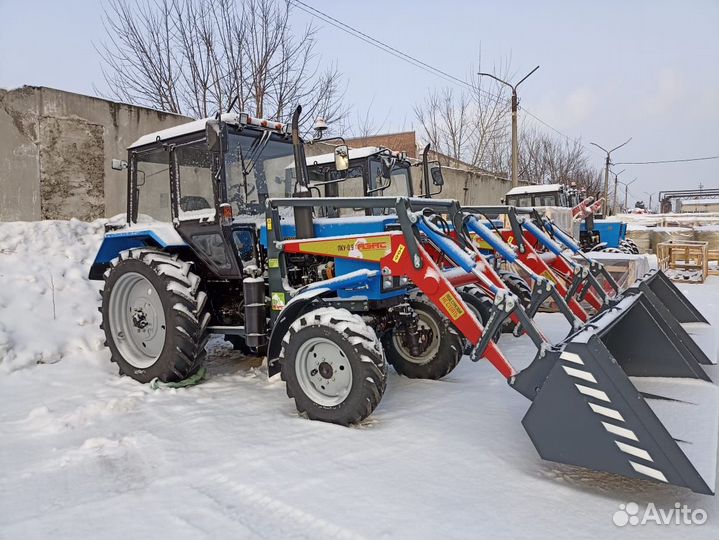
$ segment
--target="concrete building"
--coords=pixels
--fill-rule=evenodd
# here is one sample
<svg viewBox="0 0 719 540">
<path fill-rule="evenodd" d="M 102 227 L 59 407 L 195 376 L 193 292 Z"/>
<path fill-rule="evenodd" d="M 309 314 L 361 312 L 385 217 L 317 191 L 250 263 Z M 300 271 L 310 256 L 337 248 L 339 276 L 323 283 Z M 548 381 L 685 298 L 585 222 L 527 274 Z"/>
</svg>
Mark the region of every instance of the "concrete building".
<svg viewBox="0 0 719 540">
<path fill-rule="evenodd" d="M 719 212 L 719 197 L 712 197 L 710 198 L 679 199 L 677 202 L 677 211 L 683 213 Z"/>
<path fill-rule="evenodd" d="M 111 159 L 126 157 L 126 147 L 143 134 L 187 122 L 189 118 L 181 116 L 44 87 L 25 86 L 14 90 L 0 90 L 0 221 L 79 218 L 85 220 L 111 216 L 126 211 L 126 174 L 111 169 Z"/>
</svg>

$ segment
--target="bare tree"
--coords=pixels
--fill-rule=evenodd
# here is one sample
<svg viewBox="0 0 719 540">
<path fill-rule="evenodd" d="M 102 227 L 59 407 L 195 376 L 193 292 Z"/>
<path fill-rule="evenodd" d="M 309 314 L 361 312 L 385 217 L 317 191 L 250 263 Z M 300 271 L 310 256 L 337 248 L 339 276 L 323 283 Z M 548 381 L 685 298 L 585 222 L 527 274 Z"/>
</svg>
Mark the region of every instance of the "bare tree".
<svg viewBox="0 0 719 540">
<path fill-rule="evenodd" d="M 431 91 L 422 103 L 415 107 L 415 115 L 420 125 L 423 138 L 439 153 L 439 158 L 444 164 L 457 166 L 459 161 L 466 166 L 504 175 L 510 169 L 511 151 L 510 112 L 510 97 L 504 86 L 497 83 L 481 86 L 482 79 L 472 78 L 468 90 L 460 92 L 453 89 Z M 534 183 L 563 183 L 569 185 L 574 183 L 591 194 L 599 189 L 599 170 L 591 166 L 584 146 L 578 141 L 570 141 L 524 126 L 520 133 L 519 150 L 519 179 Z M 508 59 L 491 70 L 501 78 L 512 78 Z"/>
<path fill-rule="evenodd" d="M 264 118 L 285 120 L 297 104 L 303 105 L 303 122 L 310 122 L 317 116 L 324 116 L 329 122 L 344 116 L 342 79 L 335 64 L 323 68 L 316 52 L 316 28 L 311 25 L 296 34 L 291 24 L 291 3 L 285 0 L 140 0 L 107 0 L 104 17 L 107 39 L 97 49 L 103 61 L 103 73 L 111 96 L 118 99 L 171 112 L 203 117 L 226 110 L 236 97 L 236 109 Z"/>
<path fill-rule="evenodd" d="M 541 183 L 560 183 L 568 185 L 574 183 L 579 187 L 585 189 L 587 193 L 592 194 L 599 190 L 600 170 L 593 167 L 590 163 L 586 149 L 581 141 L 564 139 L 541 132 L 534 128 L 525 128 L 520 139 L 519 152 L 520 170 L 519 177 L 527 181 Z"/>
</svg>

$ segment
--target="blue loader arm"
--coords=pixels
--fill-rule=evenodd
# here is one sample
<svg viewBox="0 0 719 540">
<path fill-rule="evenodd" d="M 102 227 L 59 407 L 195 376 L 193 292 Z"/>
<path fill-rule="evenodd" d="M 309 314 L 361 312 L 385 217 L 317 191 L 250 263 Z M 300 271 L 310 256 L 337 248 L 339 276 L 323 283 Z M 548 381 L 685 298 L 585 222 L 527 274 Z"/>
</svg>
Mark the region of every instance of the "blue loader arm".
<svg viewBox="0 0 719 540">
<path fill-rule="evenodd" d="M 511 247 L 499 237 L 493 233 L 490 229 L 474 217 L 472 216 L 466 221 L 468 229 L 476 234 L 487 243 L 508 262 L 513 263 L 517 262 L 518 257 Z"/>
<path fill-rule="evenodd" d="M 423 217 L 419 217 L 418 226 L 419 230 L 423 233 L 439 248 L 448 255 L 453 262 L 458 265 L 467 272 L 473 272 L 476 266 L 476 261 L 461 248 L 451 240 L 446 237 L 436 226 L 430 223 Z"/>
<path fill-rule="evenodd" d="M 549 250 L 556 255 L 560 256 L 562 253 L 562 248 L 557 244 L 543 231 L 533 223 L 526 219 L 522 222 L 522 226 L 543 244 Z"/>
<path fill-rule="evenodd" d="M 572 238 L 563 231 L 557 226 L 549 220 L 545 220 L 544 222 L 546 226 L 550 231 L 558 240 L 575 254 L 579 253 L 581 249 Z"/>
</svg>

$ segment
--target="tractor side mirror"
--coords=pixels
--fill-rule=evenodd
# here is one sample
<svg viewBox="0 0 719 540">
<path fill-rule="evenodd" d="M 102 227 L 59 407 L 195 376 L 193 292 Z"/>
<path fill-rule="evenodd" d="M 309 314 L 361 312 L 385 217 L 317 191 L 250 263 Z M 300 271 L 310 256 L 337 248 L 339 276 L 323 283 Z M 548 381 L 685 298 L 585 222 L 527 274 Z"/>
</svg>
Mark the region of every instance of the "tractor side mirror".
<svg viewBox="0 0 719 540">
<path fill-rule="evenodd" d="M 111 162 L 111 168 L 114 170 L 120 171 L 126 169 L 128 164 L 127 165 L 127 161 L 118 159 L 112 159 Z"/>
<path fill-rule="evenodd" d="M 340 145 L 336 147 L 334 152 L 335 156 L 335 169 L 338 171 L 346 171 L 349 167 L 349 153 L 347 145 Z"/>
<path fill-rule="evenodd" d="M 383 178 L 390 179 L 391 177 L 391 173 L 393 169 L 396 162 L 396 158 L 388 156 L 382 156 L 380 162 L 381 160 L 381 173 Z"/>
<path fill-rule="evenodd" d="M 209 119 L 206 124 L 206 138 L 209 151 L 214 152 L 219 152 L 221 149 L 223 153 L 227 151 L 227 125 L 222 121 L 215 119 Z"/>
<path fill-rule="evenodd" d="M 438 163 L 431 168 L 430 172 L 432 180 L 434 185 L 440 187 L 444 185 L 444 181 L 441 167 Z"/>
</svg>

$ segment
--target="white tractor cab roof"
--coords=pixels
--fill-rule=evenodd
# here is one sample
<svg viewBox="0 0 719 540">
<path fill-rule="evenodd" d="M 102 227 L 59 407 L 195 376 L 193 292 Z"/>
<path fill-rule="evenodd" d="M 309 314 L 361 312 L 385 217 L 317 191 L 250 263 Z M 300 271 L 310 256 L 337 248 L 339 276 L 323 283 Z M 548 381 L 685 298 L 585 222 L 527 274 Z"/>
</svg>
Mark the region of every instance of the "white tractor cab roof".
<svg viewBox="0 0 719 540">
<path fill-rule="evenodd" d="M 349 160 L 361 159 L 389 151 L 391 155 L 400 159 L 405 159 L 404 153 L 392 152 L 383 147 L 367 146 L 368 147 L 353 148 L 349 148 L 348 153 Z M 306 161 L 308 166 L 335 163 L 335 152 L 313 156 L 307 156 Z"/>
<path fill-rule="evenodd" d="M 565 186 L 562 184 L 557 183 L 553 184 L 538 184 L 534 185 L 520 186 L 513 188 L 506 193 L 507 196 L 516 195 L 524 195 L 540 193 L 550 193 L 564 190 Z"/>
<path fill-rule="evenodd" d="M 209 117 L 189 122 L 173 127 L 147 134 L 139 138 L 129 146 L 129 149 L 140 147 L 150 144 L 175 138 L 181 136 L 198 132 L 203 132 L 206 128 L 207 122 L 215 117 Z M 285 124 L 279 122 L 252 117 L 245 113 L 223 113 L 219 119 L 223 122 L 237 126 L 246 125 L 264 128 L 276 131 L 279 133 L 284 134 L 288 128 Z"/>
</svg>

